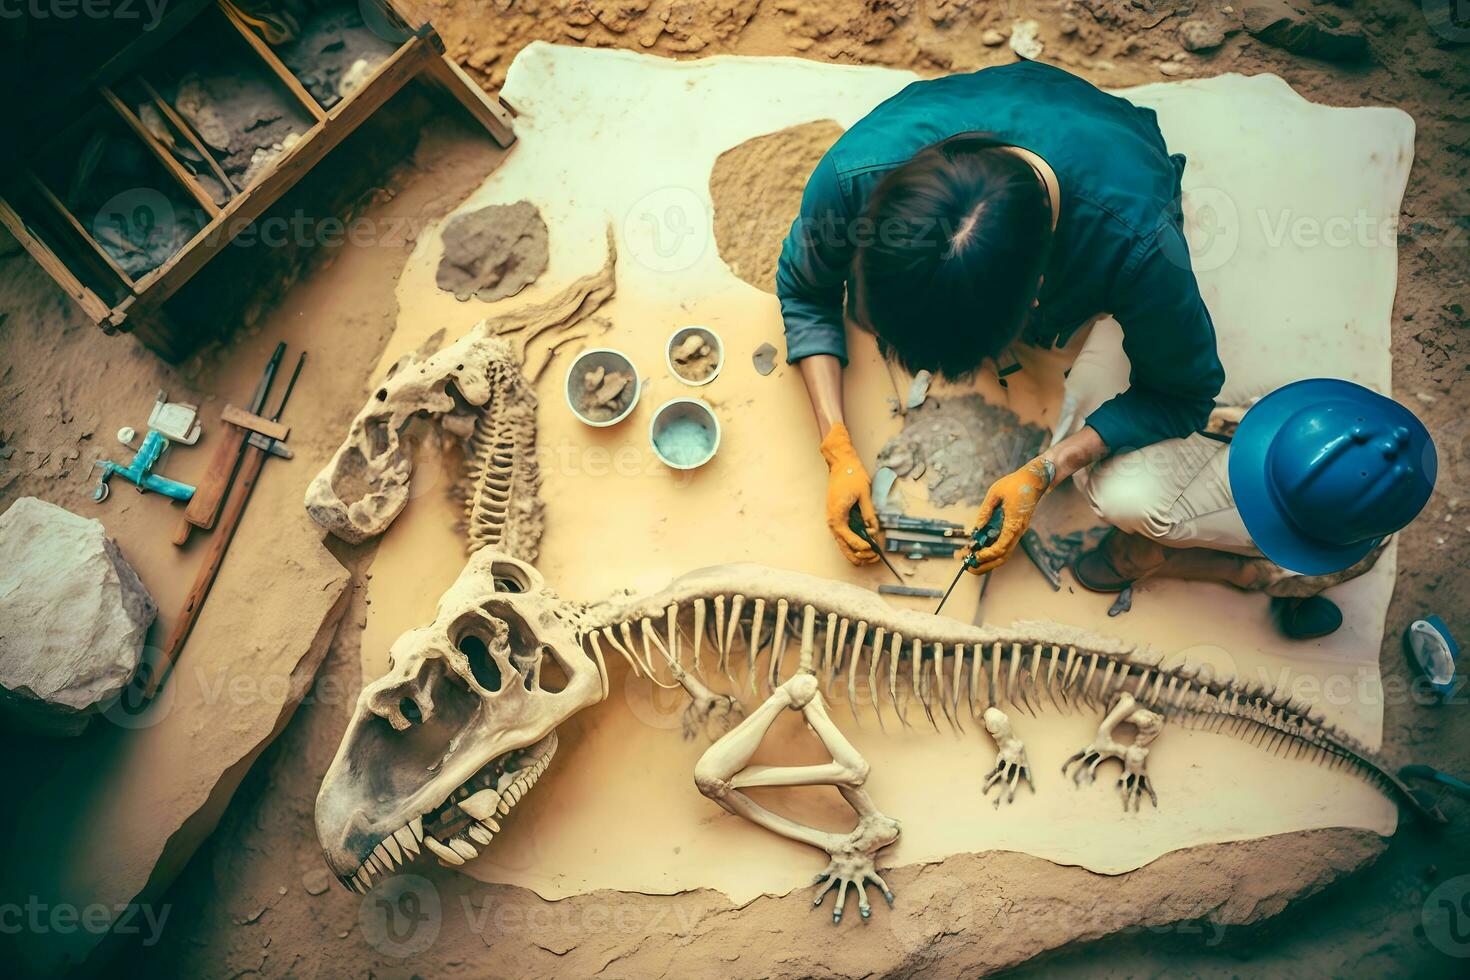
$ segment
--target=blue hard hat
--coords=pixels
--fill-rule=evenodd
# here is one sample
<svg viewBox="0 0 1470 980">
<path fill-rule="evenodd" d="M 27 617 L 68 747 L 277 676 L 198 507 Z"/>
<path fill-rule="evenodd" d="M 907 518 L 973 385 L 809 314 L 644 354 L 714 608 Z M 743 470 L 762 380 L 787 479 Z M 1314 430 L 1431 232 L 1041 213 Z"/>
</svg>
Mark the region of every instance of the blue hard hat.
<svg viewBox="0 0 1470 980">
<path fill-rule="evenodd" d="M 1299 574 L 1314 575 L 1339 571 L 1359 561 L 1384 537 L 1408 525 L 1428 502 L 1437 476 L 1437 454 L 1429 432 L 1418 418 L 1401 404 L 1357 384 L 1337 379 L 1311 379 L 1291 383 L 1261 398 L 1243 417 L 1231 442 L 1228 460 L 1229 481 L 1239 513 L 1257 548 L 1270 560 Z"/>
</svg>

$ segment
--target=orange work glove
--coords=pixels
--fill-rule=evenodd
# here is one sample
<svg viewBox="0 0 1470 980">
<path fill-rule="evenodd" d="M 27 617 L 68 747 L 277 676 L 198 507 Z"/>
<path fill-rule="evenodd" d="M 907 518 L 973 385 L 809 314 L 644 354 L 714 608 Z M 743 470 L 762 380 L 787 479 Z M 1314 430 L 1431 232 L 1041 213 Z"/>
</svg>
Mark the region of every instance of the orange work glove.
<svg viewBox="0 0 1470 980">
<path fill-rule="evenodd" d="M 829 467 L 829 478 L 826 500 L 827 525 L 845 558 L 854 565 L 870 564 L 879 561 L 879 554 L 849 526 L 849 516 L 854 504 L 859 507 L 863 523 L 870 535 L 877 535 L 879 527 L 871 496 L 871 481 L 853 446 L 847 429 L 842 422 L 834 423 L 820 444 L 820 450 Z"/>
<path fill-rule="evenodd" d="M 1016 471 L 996 481 L 989 489 L 976 517 L 975 528 L 983 527 L 990 519 L 996 506 L 1001 506 L 1003 513 L 1002 528 L 996 541 L 976 553 L 977 566 L 969 570 L 976 574 L 984 574 L 998 567 L 1008 559 L 1030 524 L 1037 505 L 1043 496 L 1051 487 L 1055 474 L 1055 465 L 1050 461 L 1038 456 Z"/>
</svg>

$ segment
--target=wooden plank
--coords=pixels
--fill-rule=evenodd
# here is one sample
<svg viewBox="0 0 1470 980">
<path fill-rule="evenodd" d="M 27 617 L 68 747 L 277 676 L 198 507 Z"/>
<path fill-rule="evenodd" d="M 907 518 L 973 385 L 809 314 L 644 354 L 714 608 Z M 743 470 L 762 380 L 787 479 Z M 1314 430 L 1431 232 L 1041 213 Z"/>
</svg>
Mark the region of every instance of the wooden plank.
<svg viewBox="0 0 1470 980">
<path fill-rule="evenodd" d="M 326 118 L 326 112 L 289 69 L 281 61 L 270 47 L 239 15 L 234 9 L 221 0 L 219 8 L 241 36 L 280 81 L 315 119 L 320 121 Z"/>
<path fill-rule="evenodd" d="M 435 53 L 429 40 L 423 36 L 415 36 L 408 40 L 378 66 L 359 88 L 337 103 L 329 114 L 329 120 L 335 123 L 346 117 L 353 120 L 354 127 L 387 101 L 418 73 Z"/>
<path fill-rule="evenodd" d="M 145 145 L 175 180 L 179 184 L 192 195 L 196 202 L 211 216 L 217 216 L 221 210 L 206 190 L 172 153 L 142 122 L 129 106 L 125 103 L 108 87 L 103 86 L 97 89 L 102 98 Z"/>
<path fill-rule="evenodd" d="M 169 260 L 138 281 L 136 292 L 151 305 L 158 305 L 172 295 L 222 248 L 293 186 L 327 153 L 351 133 L 416 74 L 423 69 L 432 50 L 421 38 L 414 38 L 380 66 L 368 84 L 334 108 L 332 116 L 307 132 L 263 177 L 227 204 L 221 213 Z"/>
<path fill-rule="evenodd" d="M 28 170 L 26 174 L 29 181 L 51 208 L 56 211 L 91 248 L 103 262 L 121 281 L 130 290 L 136 291 L 133 280 L 70 211 L 34 173 Z"/>
<path fill-rule="evenodd" d="M 206 161 L 230 197 L 236 196 L 241 189 L 233 183 L 193 128 L 149 82 L 145 77 L 140 74 L 135 78 L 154 104 L 176 130 L 182 133 L 194 148 Z"/>
<path fill-rule="evenodd" d="M 445 53 L 438 56 L 428 67 L 429 74 L 446 92 L 462 104 L 480 124 L 484 126 L 498 145 L 509 148 L 515 141 L 513 118 L 496 96 L 489 95 L 466 73 L 452 57 Z"/>
<path fill-rule="evenodd" d="M 21 217 L 8 202 L 0 198 L 0 222 L 53 280 L 82 307 L 83 311 L 96 323 L 101 324 L 109 320 L 110 309 L 106 303 L 76 277 L 65 264 L 44 242 L 32 235 Z"/>
<path fill-rule="evenodd" d="M 271 420 L 232 405 L 227 404 L 221 412 L 221 420 L 242 429 L 260 433 L 278 441 L 286 441 L 290 433 L 290 427 L 280 422 Z"/>
<path fill-rule="evenodd" d="M 233 488 L 190 591 L 149 677 L 145 682 L 143 697 L 151 699 L 167 676 L 184 646 L 215 580 L 267 457 L 267 452 L 252 446 L 246 446 Z"/>
</svg>

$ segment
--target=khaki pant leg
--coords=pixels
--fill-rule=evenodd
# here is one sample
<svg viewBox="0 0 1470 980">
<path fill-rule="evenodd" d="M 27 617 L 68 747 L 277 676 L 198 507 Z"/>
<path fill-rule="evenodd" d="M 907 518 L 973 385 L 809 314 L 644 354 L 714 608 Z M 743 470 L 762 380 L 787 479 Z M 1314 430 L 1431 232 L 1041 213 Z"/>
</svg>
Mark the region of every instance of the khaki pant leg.
<svg viewBox="0 0 1470 980">
<path fill-rule="evenodd" d="M 1173 547 L 1205 547 L 1251 556 L 1259 555 L 1236 510 L 1227 479 L 1228 446 L 1195 433 L 1187 438 L 1167 440 L 1144 448 L 1116 454 L 1075 474 L 1074 480 L 1096 514 L 1111 525 Z M 1128 387 L 1130 364 L 1122 348 L 1122 328 L 1109 317 L 1097 322 L 1071 369 L 1064 388 L 1063 406 L 1054 439 L 1058 441 L 1084 428 L 1087 416 L 1104 402 Z"/>
</svg>

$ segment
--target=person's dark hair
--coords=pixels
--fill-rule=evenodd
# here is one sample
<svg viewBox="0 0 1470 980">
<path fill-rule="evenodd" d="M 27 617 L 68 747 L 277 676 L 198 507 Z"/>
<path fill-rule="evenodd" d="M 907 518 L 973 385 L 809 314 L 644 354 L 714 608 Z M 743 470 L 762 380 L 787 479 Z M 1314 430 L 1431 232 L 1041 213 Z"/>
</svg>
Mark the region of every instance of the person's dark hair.
<svg viewBox="0 0 1470 980">
<path fill-rule="evenodd" d="M 851 270 L 854 320 L 876 336 L 884 355 L 913 373 L 924 368 L 948 378 L 964 377 L 995 357 L 1019 336 L 1036 296 L 1049 255 L 1052 236 L 1051 201 L 1045 184 L 1031 164 L 987 134 L 962 134 L 924 148 L 909 161 L 889 172 L 875 189 L 864 211 L 865 234 L 857 244 Z"/>
</svg>

